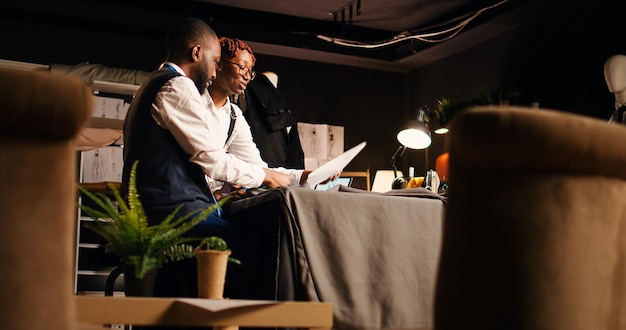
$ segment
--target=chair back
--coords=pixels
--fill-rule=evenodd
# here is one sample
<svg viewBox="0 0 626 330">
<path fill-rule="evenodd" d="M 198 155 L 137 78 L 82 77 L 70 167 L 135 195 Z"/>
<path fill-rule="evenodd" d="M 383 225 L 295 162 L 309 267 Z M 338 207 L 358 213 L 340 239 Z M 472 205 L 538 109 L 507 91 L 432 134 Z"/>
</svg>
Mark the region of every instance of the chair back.
<svg viewBox="0 0 626 330">
<path fill-rule="evenodd" d="M 0 138 L 0 268 L 3 272 L 0 288 L 0 322 L 2 329 L 21 330 L 44 329 L 72 330 L 75 326 L 73 272 L 75 265 L 75 241 L 77 217 L 77 190 L 75 185 L 77 176 L 76 152 L 74 138 L 91 114 L 93 103 L 93 97 L 88 85 L 76 78 L 54 74 L 44 71 L 32 71 L 2 68 L 0 72 L 0 130 L 2 134 Z"/>
<path fill-rule="evenodd" d="M 448 199 L 435 298 L 435 330 L 460 329 L 626 329 L 626 195 L 626 129 L 621 125 L 610 124 L 601 120 L 555 110 L 512 107 L 508 109 L 481 107 L 457 114 L 451 122 Z"/>
</svg>

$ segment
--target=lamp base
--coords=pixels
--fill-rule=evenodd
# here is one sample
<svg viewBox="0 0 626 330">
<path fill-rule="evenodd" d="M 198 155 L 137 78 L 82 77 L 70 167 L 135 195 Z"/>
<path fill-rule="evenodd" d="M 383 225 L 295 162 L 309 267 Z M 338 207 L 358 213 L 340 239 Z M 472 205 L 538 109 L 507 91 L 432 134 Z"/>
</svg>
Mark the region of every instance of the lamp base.
<svg viewBox="0 0 626 330">
<path fill-rule="evenodd" d="M 409 177 L 397 177 L 393 180 L 392 184 L 392 188 L 393 190 L 400 189 L 405 189 L 410 179 Z"/>
</svg>

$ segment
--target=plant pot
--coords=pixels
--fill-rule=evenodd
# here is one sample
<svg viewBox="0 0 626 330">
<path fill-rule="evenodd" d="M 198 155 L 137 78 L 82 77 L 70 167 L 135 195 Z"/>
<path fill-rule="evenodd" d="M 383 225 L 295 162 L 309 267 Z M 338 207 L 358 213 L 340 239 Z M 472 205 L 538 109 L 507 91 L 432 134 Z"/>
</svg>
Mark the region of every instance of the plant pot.
<svg viewBox="0 0 626 330">
<path fill-rule="evenodd" d="M 135 275 L 135 267 L 131 265 L 123 264 L 124 282 L 124 291 L 126 296 L 143 297 L 152 297 L 154 294 L 154 287 L 157 273 L 158 269 L 153 269 L 147 272 L 142 279 L 138 279 Z"/>
<path fill-rule="evenodd" d="M 226 276 L 226 272 L 228 263 L 228 259 L 231 253 L 230 251 L 202 250 L 197 250 L 195 253 L 197 260 L 197 270 L 198 298 L 223 299 L 224 288 Z"/>
</svg>

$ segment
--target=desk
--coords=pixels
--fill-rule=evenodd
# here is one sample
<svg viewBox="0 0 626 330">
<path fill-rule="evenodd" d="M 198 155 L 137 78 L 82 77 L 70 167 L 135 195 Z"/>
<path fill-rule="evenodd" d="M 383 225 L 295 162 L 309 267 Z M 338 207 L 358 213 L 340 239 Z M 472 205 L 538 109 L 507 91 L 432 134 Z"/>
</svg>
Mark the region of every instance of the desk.
<svg viewBox="0 0 626 330">
<path fill-rule="evenodd" d="M 225 297 L 241 299 L 258 299 L 288 301 L 320 301 L 332 303 L 334 316 L 333 327 L 337 329 L 415 329 L 432 327 L 432 313 L 435 279 L 439 256 L 444 205 L 443 198 L 423 188 L 417 188 L 380 194 L 341 186 L 338 191 L 320 191 L 298 187 L 288 187 L 273 189 L 259 195 L 227 204 L 224 216 L 241 231 L 242 239 L 232 241 L 233 256 L 241 260 L 242 266 L 228 268 Z"/>
<path fill-rule="evenodd" d="M 239 326 L 252 327 L 280 327 L 326 329 L 332 329 L 332 303 L 258 301 L 254 300 L 218 300 L 194 298 L 163 298 L 92 296 L 76 296 L 77 313 L 79 322 L 87 324 L 120 324 L 174 326 L 202 326 L 225 327 Z"/>
</svg>

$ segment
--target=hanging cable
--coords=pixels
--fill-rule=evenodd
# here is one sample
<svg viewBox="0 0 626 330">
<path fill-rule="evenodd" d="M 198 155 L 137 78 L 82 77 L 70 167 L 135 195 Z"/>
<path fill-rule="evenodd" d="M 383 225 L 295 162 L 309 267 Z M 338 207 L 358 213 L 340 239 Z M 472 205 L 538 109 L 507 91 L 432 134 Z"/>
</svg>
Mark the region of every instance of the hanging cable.
<svg viewBox="0 0 626 330">
<path fill-rule="evenodd" d="M 351 47 L 371 49 L 383 47 L 413 39 L 429 43 L 439 43 L 451 39 L 457 35 L 472 21 L 484 12 L 499 6 L 509 1 L 507 0 L 503 0 L 495 4 L 482 8 L 474 13 L 465 15 L 453 20 L 454 21 L 460 20 L 460 22 L 454 26 L 439 31 L 427 33 L 404 32 L 397 35 L 392 38 L 382 41 L 371 43 L 362 42 L 351 40 L 332 37 L 321 35 L 317 35 L 317 38 L 334 44 Z M 464 19 L 463 18 L 464 16 L 470 16 Z"/>
</svg>

